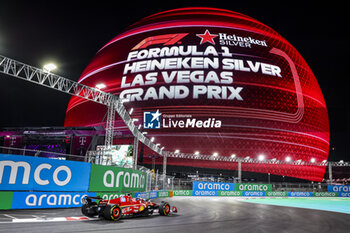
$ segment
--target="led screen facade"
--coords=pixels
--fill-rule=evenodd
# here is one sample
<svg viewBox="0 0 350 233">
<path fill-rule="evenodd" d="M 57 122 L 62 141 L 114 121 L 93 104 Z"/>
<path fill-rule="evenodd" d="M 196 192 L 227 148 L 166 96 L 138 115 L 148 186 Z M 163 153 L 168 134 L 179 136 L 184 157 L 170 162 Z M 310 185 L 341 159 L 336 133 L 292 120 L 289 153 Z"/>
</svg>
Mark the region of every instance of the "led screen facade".
<svg viewBox="0 0 350 233">
<path fill-rule="evenodd" d="M 142 124 L 144 130 L 167 150 L 191 153 L 197 152 L 208 155 L 215 153 L 219 156 L 231 156 L 256 158 L 262 154 L 268 159 L 284 160 L 287 156 L 294 160 L 308 161 L 312 158 L 319 162 L 328 159 L 329 139 L 329 126 L 327 109 L 321 90 L 313 73 L 305 61 L 292 45 L 274 30 L 254 19 L 236 12 L 210 8 L 185 8 L 163 12 L 147 17 L 132 25 L 124 32 L 117 36 L 100 49 L 81 75 L 79 82 L 93 87 L 101 83 L 105 84 L 103 91 L 109 92 L 128 100 L 125 105 L 128 110 L 133 109 L 131 116 L 138 119 L 137 124 Z M 67 108 L 65 126 L 92 126 L 101 125 L 107 108 L 76 97 L 72 97 Z M 242 164 L 242 170 L 290 176 L 317 181 L 322 180 L 326 167 L 258 164 Z M 177 165 L 232 169 L 237 169 L 237 163 L 189 160 L 170 158 L 168 164 Z M 127 128 L 120 119 L 116 118 L 116 126 L 119 133 L 127 133 Z"/>
</svg>

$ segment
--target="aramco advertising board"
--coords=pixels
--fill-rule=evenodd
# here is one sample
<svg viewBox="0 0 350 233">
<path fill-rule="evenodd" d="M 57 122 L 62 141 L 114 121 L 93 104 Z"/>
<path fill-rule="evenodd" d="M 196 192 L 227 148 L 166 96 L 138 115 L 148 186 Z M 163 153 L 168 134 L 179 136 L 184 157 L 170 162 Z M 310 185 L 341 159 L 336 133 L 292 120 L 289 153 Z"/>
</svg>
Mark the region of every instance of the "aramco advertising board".
<svg viewBox="0 0 350 233">
<path fill-rule="evenodd" d="M 127 110 L 133 109 L 131 117 L 137 119 L 147 133 L 169 151 L 179 150 L 186 153 L 198 152 L 207 155 L 231 156 L 256 158 L 260 154 L 264 154 L 266 159 L 284 160 L 287 155 L 293 160 L 308 161 L 313 157 L 319 162 L 328 159 L 329 139 L 329 126 L 327 109 L 322 93 L 315 77 L 308 65 L 295 48 L 271 28 L 248 16 L 227 10 L 208 8 L 184 8 L 160 13 L 147 17 L 131 26 L 102 47 L 81 75 L 79 82 L 86 85 L 95 87 L 98 83 L 104 83 L 106 87 L 103 91 L 110 92 L 128 101 L 124 103 Z M 105 107 L 72 96 L 66 113 L 65 126 L 98 126 L 106 113 Z M 285 164 L 242 164 L 242 170 L 291 176 L 310 180 L 321 181 L 326 167 L 314 166 L 297 166 Z M 174 165 L 228 169 L 237 169 L 237 164 L 223 161 L 204 161 L 169 158 L 167 164 Z M 116 129 L 119 133 L 128 134 L 127 128 L 120 118 L 116 118 Z M 144 163 L 151 163 L 150 159 L 145 158 Z"/>
</svg>

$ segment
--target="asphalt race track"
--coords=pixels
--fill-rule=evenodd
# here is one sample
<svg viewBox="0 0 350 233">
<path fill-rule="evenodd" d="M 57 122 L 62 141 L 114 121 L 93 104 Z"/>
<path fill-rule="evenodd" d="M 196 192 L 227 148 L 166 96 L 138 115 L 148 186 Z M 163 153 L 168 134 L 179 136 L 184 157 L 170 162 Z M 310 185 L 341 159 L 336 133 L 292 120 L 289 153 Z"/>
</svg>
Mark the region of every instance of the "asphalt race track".
<svg viewBox="0 0 350 233">
<path fill-rule="evenodd" d="M 114 222 L 98 219 L 82 220 L 78 220 L 82 215 L 79 208 L 66 209 L 24 210 L 18 210 L 0 211 L 0 232 L 143 232 L 161 233 L 166 232 L 189 232 L 194 233 L 198 232 L 203 233 L 208 232 L 212 233 L 237 232 L 266 232 L 270 233 L 287 232 L 303 232 L 307 233 L 316 232 L 332 232 L 337 233 L 344 232 L 350 232 L 350 214 L 346 214 L 326 211 L 268 205 L 244 202 L 238 198 L 226 197 L 176 197 L 167 199 L 170 204 L 178 207 L 179 213 L 166 217 L 160 216 L 156 216 L 122 219 L 118 222 Z M 68 219 L 71 221 L 60 221 L 60 219 Z M 64 217 L 74 217 L 72 218 L 62 218 Z"/>
</svg>

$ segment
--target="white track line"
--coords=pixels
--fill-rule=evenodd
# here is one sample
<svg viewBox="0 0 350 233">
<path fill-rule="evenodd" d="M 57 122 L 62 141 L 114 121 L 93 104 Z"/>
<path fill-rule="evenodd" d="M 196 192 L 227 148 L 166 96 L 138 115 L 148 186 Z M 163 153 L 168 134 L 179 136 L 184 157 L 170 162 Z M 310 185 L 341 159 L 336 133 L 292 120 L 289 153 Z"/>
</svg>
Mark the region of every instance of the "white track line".
<svg viewBox="0 0 350 233">
<path fill-rule="evenodd" d="M 31 218 L 19 219 L 17 218 L 12 220 L 13 223 L 20 223 L 37 222 L 53 222 L 70 221 L 85 221 L 94 220 L 98 220 L 98 218 L 77 217 L 55 217 L 51 218 L 49 217 L 43 218 L 39 218 L 40 217 L 36 218 Z"/>
<path fill-rule="evenodd" d="M 9 218 L 16 219 L 17 219 L 17 218 L 7 214 L 2 214 L 7 217 Z"/>
</svg>

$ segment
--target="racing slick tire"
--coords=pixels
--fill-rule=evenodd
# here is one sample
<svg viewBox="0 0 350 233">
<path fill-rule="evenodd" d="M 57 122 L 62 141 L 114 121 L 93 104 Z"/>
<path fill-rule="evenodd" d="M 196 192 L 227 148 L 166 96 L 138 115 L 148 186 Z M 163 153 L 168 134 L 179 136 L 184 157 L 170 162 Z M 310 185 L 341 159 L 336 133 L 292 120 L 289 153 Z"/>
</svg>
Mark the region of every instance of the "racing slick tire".
<svg viewBox="0 0 350 233">
<path fill-rule="evenodd" d="M 165 202 L 163 203 L 161 203 L 159 207 L 159 214 L 163 216 L 165 216 L 169 215 L 170 211 L 170 207 L 169 203 Z"/>
<path fill-rule="evenodd" d="M 120 206 L 118 205 L 107 205 L 104 210 L 104 211 L 103 215 L 105 219 L 110 220 L 117 221 L 121 218 L 122 214 L 122 210 Z"/>
<path fill-rule="evenodd" d="M 98 214 L 95 208 L 90 207 L 93 206 L 97 206 L 97 203 L 96 202 L 92 202 L 89 204 L 83 204 L 81 208 L 81 210 L 82 214 L 88 217 L 93 217 L 97 215 L 98 215 Z"/>
</svg>

